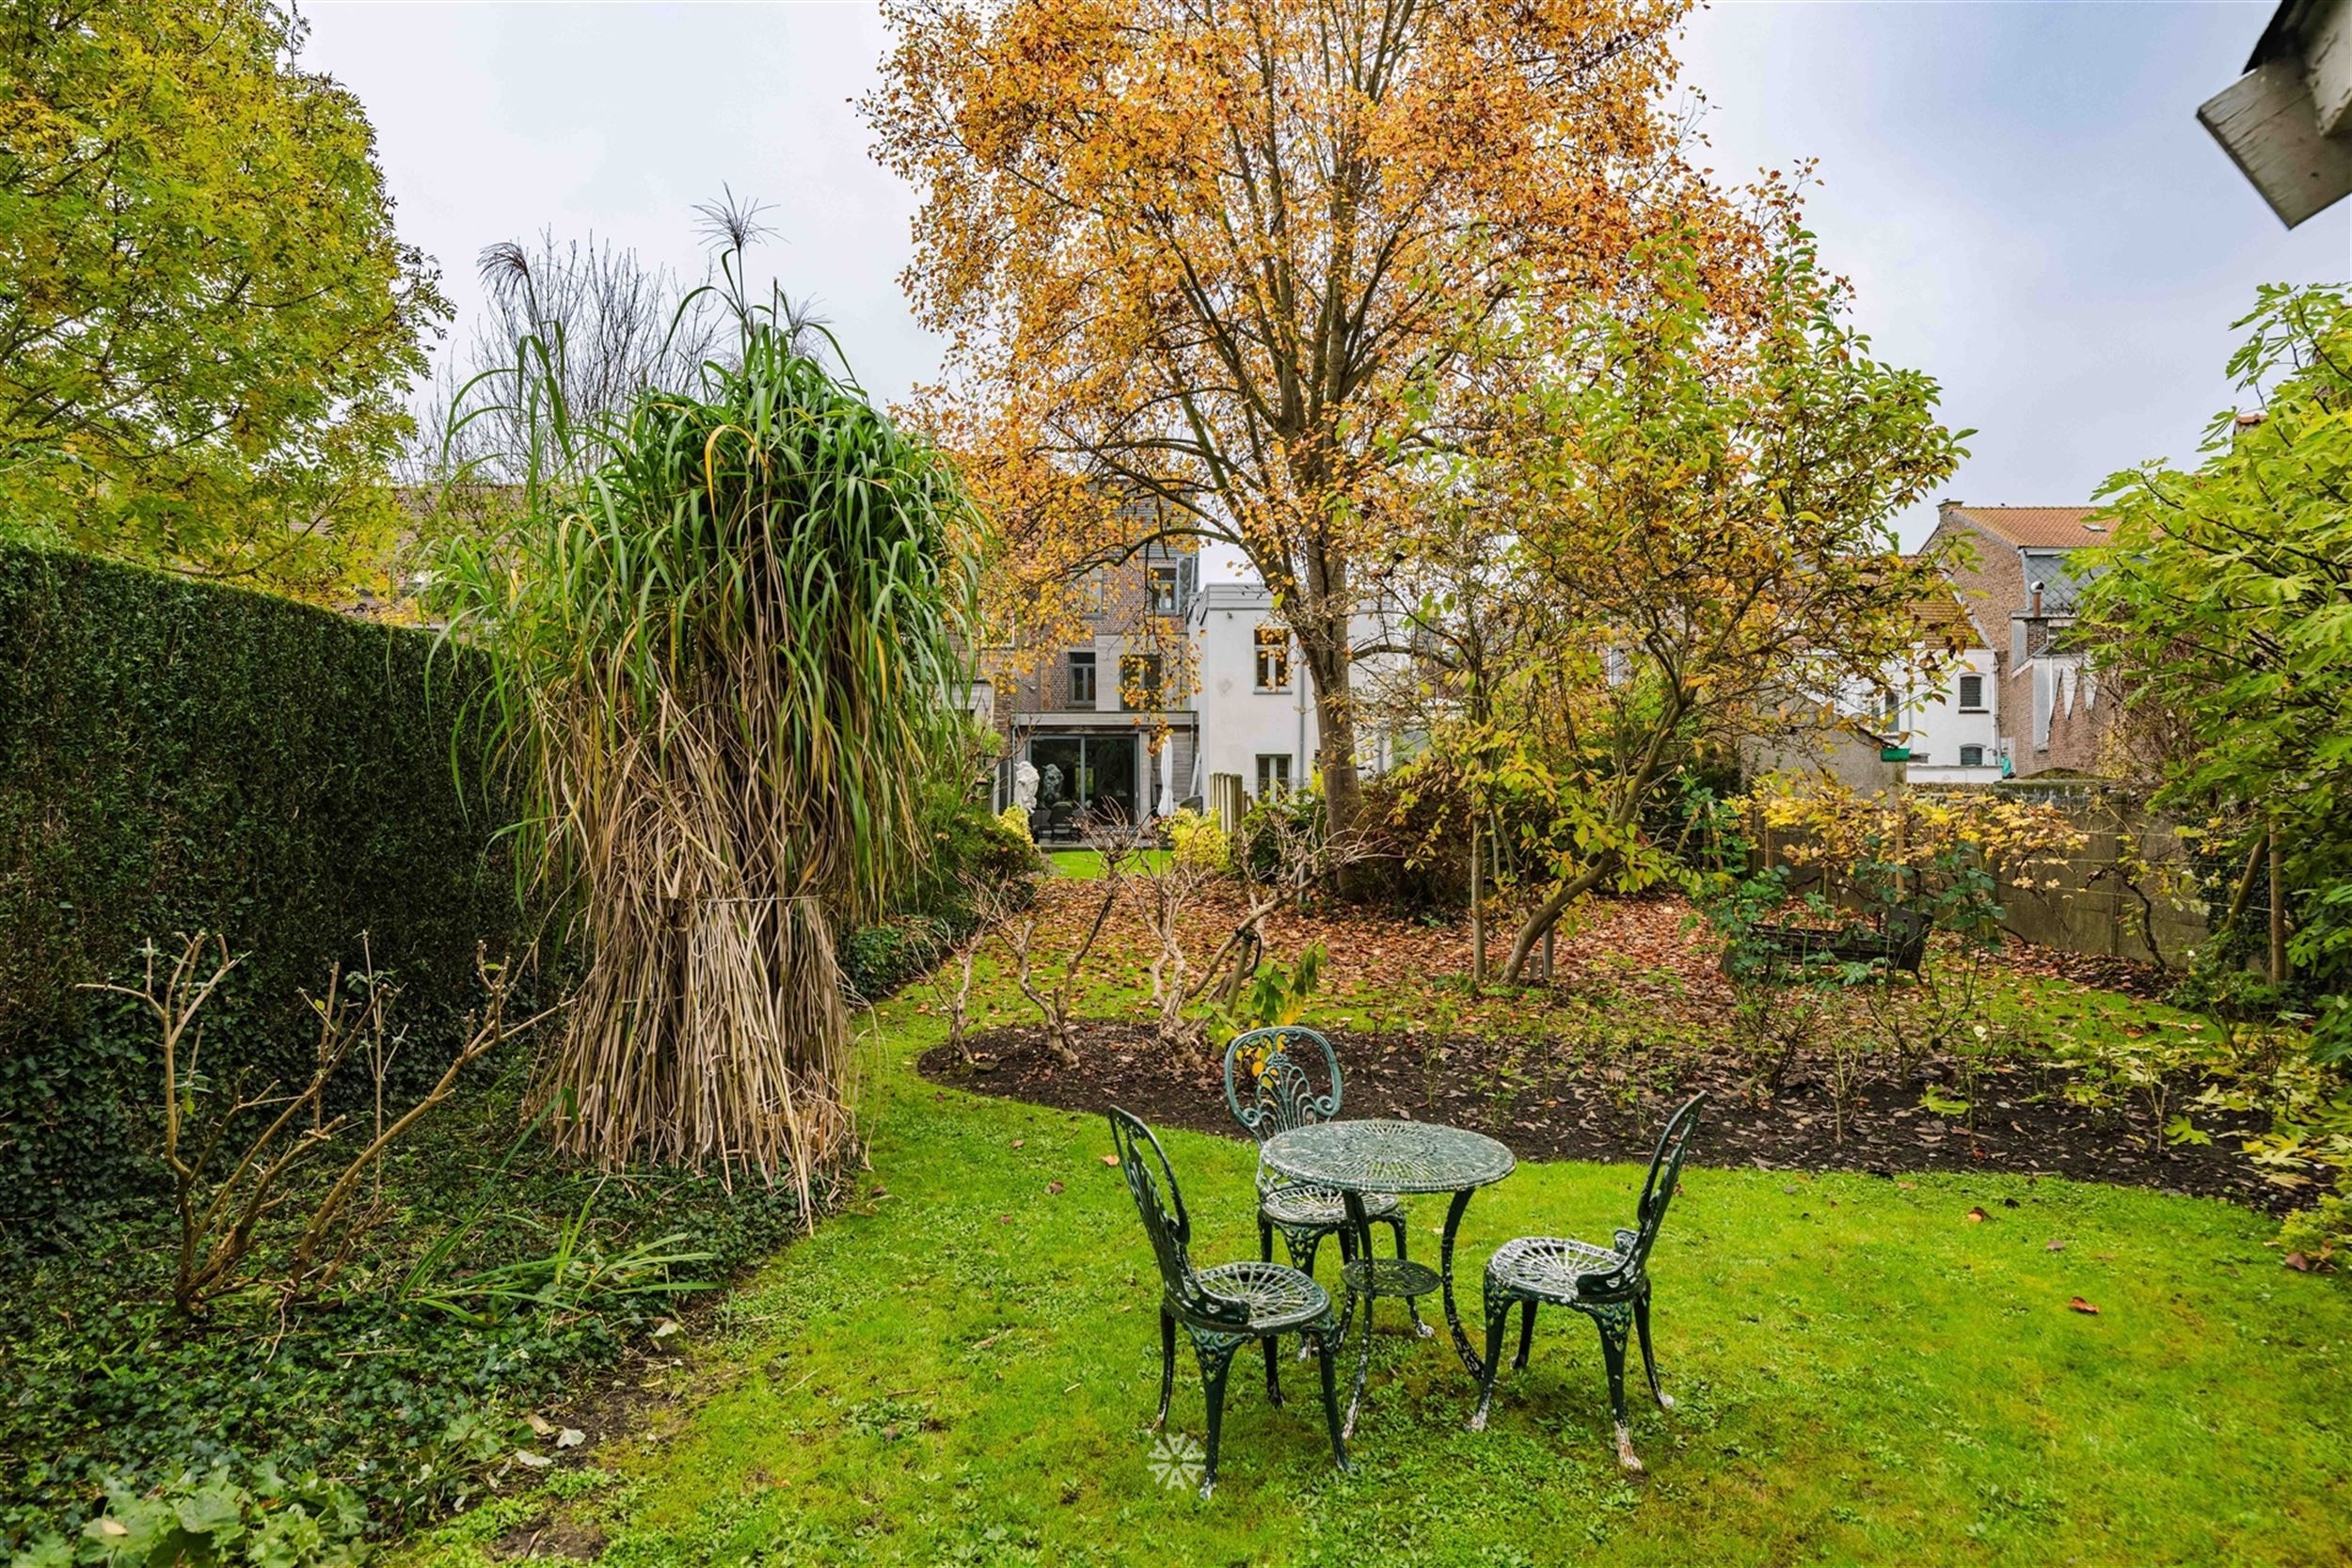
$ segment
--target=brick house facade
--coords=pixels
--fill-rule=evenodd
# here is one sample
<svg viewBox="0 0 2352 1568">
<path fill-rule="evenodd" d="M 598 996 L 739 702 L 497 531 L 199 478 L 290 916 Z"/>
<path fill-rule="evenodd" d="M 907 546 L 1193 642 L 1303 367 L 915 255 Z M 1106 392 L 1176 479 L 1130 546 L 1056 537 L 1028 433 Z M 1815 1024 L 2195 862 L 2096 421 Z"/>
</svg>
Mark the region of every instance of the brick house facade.
<svg viewBox="0 0 2352 1568">
<path fill-rule="evenodd" d="M 2017 777 L 2047 772 L 2097 773 L 2107 770 L 2116 704 L 2102 699 L 2094 670 L 2068 642 L 2086 574 L 2074 551 L 2108 542 L 2095 508 L 1981 506 L 1945 500 L 1928 545 L 1932 548 L 1956 541 L 1966 545 L 1969 558 L 1947 567 L 1947 574 L 1994 660 L 2003 753 Z"/>
<path fill-rule="evenodd" d="M 992 651 L 981 658 L 984 689 L 974 702 L 1005 742 L 993 791 L 998 809 L 1014 799 L 1018 769 L 1025 761 L 1040 773 L 1034 829 L 1044 838 L 1074 837 L 1088 816 L 1142 819 L 1162 813 L 1187 791 L 1199 723 L 1190 699 L 1194 673 L 1185 617 L 1199 591 L 1199 554 L 1184 541 L 1151 544 L 1120 562 L 1095 568 L 1076 587 L 1076 626 L 1057 629 L 1049 643 L 1031 641 Z"/>
</svg>

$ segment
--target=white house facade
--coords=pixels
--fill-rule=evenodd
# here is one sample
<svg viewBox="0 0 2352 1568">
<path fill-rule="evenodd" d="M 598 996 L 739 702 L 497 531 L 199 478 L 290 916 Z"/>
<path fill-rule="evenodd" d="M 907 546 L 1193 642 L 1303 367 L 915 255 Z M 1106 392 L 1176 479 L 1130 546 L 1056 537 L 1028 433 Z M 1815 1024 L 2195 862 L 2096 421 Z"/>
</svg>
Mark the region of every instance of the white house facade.
<svg viewBox="0 0 2352 1568">
<path fill-rule="evenodd" d="M 1983 647 L 1965 649 L 1936 681 L 1906 676 L 1889 729 L 1890 738 L 1906 752 L 1906 779 L 1913 784 L 1974 784 L 1995 783 L 2005 775 L 1999 726 L 1998 688 L 1992 651 Z"/>
<path fill-rule="evenodd" d="M 1246 583 L 1203 584 L 1193 600 L 1189 624 L 1196 665 L 1193 698 L 1198 739 L 1193 775 L 1183 794 L 1205 799 L 1211 774 L 1237 774 L 1252 798 L 1283 791 L 1307 783 L 1320 737 L 1310 676 L 1299 661 L 1295 641 L 1274 614 L 1271 594 L 1263 586 Z"/>
</svg>

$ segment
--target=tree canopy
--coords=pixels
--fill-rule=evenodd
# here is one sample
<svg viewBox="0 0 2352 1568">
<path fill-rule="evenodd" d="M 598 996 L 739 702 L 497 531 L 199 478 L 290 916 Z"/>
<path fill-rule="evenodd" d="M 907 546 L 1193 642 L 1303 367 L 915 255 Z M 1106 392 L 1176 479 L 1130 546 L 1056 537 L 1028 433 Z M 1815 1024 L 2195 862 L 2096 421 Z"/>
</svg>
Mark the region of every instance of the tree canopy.
<svg viewBox="0 0 2352 1568">
<path fill-rule="evenodd" d="M 399 241 L 365 115 L 351 93 L 297 62 L 303 28 L 291 10 L 254 0 L 55 0 L 8 8 L 0 45 L 0 530 L 122 559 L 330 599 L 366 578 L 398 528 L 386 476 L 409 425 L 405 388 L 424 367 L 423 338 L 449 310 L 426 259 Z"/>
<path fill-rule="evenodd" d="M 1844 289 L 1820 272 L 1808 235 L 1784 226 L 1751 317 L 1727 322 L 1711 299 L 1690 247 L 1666 236 L 1635 258 L 1651 283 L 1642 302 L 1516 317 L 1493 363 L 1494 429 L 1442 485 L 1452 506 L 1473 514 L 1475 585 L 1425 601 L 1418 644 L 1453 671 L 1477 682 L 1441 685 L 1435 750 L 1483 796 L 1510 797 L 1523 853 L 1541 867 L 1541 895 L 1521 926 L 1503 973 L 1512 975 L 1569 902 L 1598 886 L 1636 886 L 1661 874 L 1665 856 L 1645 837 L 1641 813 L 1676 768 L 1705 747 L 1726 754 L 1743 738 L 1790 727 L 1839 723 L 1838 694 L 1944 656 L 1917 610 L 1943 583 L 1934 559 L 1899 553 L 1893 519 L 1954 468 L 1960 438 L 1936 420 L 1933 380 L 1879 360 L 1843 317 Z"/>
<path fill-rule="evenodd" d="M 1022 599 L 1156 531 L 1179 530 L 1238 546 L 1274 592 L 1313 680 L 1331 815 L 1344 828 L 1358 802 L 1348 629 L 1368 569 L 1420 523 L 1418 464 L 1478 418 L 1457 371 L 1488 319 L 1514 301 L 1537 309 L 1623 292 L 1629 252 L 1645 236 L 1677 231 L 1719 296 L 1731 296 L 1757 254 L 1751 217 L 1686 166 L 1664 101 L 1684 0 L 1476 0 L 1450 5 L 1264 0 L 1016 0 L 998 6 L 897 0 L 884 10 L 899 40 L 868 109 L 885 163 L 925 191 L 907 284 L 920 320 L 949 338 L 948 379 L 931 410 L 1012 546 Z"/>
<path fill-rule="evenodd" d="M 2153 729 L 2176 736 L 2157 798 L 2239 841 L 2277 829 L 2295 897 L 2290 954 L 2318 996 L 2320 1050 L 2352 1056 L 2352 299 L 2342 287 L 2294 289 L 2265 288 L 2254 311 L 2238 324 L 2251 332 L 2228 367 L 2255 406 L 2217 416 L 2193 471 L 2154 465 L 2114 475 L 2101 493 L 2116 521 L 2113 544 L 2100 551 L 2102 573 L 2083 595 L 2103 678 L 2119 685 L 2130 708 L 2162 716 Z"/>
</svg>

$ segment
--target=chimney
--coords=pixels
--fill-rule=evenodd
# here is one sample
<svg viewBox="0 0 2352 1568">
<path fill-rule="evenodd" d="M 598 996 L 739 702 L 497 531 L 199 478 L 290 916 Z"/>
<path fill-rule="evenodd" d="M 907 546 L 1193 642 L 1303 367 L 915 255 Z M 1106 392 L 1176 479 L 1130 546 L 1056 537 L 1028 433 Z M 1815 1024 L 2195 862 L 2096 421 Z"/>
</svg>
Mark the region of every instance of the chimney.
<svg viewBox="0 0 2352 1568">
<path fill-rule="evenodd" d="M 1938 502 L 1939 524 L 1945 520 L 1950 513 L 1966 504 L 1957 499 L 1945 499 Z"/>
<path fill-rule="evenodd" d="M 2030 601 L 2029 615 L 2035 618 L 2041 617 L 2042 612 L 2042 600 L 2044 586 L 2042 582 L 2037 581 L 2030 584 Z"/>
</svg>

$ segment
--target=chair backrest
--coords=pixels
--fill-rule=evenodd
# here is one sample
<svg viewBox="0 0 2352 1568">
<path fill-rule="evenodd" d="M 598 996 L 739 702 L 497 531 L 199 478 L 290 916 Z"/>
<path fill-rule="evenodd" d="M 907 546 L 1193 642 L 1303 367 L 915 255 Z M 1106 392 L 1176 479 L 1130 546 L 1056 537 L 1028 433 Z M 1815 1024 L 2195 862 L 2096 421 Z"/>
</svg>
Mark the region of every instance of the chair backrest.
<svg viewBox="0 0 2352 1568">
<path fill-rule="evenodd" d="M 1706 1094 L 1694 1095 L 1671 1116 L 1657 1143 L 1637 1208 L 1636 1227 L 1617 1233 L 1618 1247 L 1624 1259 L 1615 1269 L 1579 1277 L 1579 1291 L 1601 1294 L 1630 1289 L 1642 1276 L 1678 1180 L 1678 1177 Z"/>
<path fill-rule="evenodd" d="M 1297 1024 L 1255 1029 L 1237 1036 L 1227 1047 L 1224 1059 L 1224 1085 L 1229 1109 L 1261 1145 L 1279 1132 L 1337 1117 L 1344 1087 L 1336 1053 L 1327 1038 L 1316 1031 Z M 1309 1068 L 1311 1047 L 1321 1055 L 1328 1092 L 1317 1094 Z"/>
<path fill-rule="evenodd" d="M 1155 1254 L 1163 1280 L 1165 1303 L 1179 1316 L 1204 1325 L 1249 1323 L 1248 1304 L 1216 1294 L 1200 1284 L 1188 1257 L 1189 1221 L 1171 1168 L 1162 1147 L 1147 1125 L 1125 1110 L 1113 1106 L 1108 1113 L 1116 1152 Z"/>
</svg>

